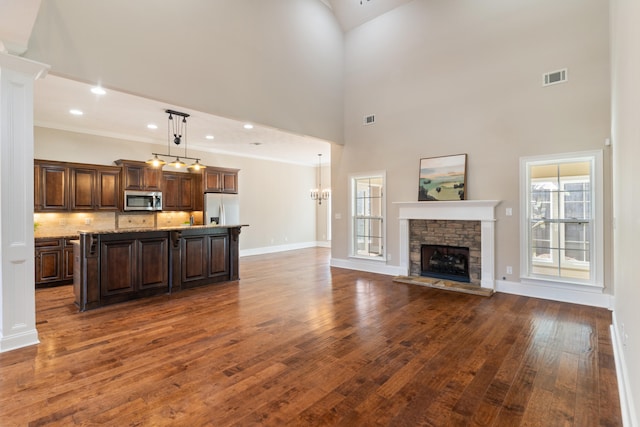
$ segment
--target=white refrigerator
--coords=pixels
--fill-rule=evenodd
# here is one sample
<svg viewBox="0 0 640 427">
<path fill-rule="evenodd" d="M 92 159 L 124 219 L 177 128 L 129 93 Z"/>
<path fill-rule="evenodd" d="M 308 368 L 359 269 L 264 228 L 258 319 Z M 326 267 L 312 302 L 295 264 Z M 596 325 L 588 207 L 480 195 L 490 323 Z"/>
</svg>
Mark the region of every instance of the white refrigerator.
<svg viewBox="0 0 640 427">
<path fill-rule="evenodd" d="M 204 208 L 204 223 L 207 225 L 211 224 L 224 225 L 240 225 L 240 217 L 239 196 L 235 194 L 205 193 Z"/>
</svg>

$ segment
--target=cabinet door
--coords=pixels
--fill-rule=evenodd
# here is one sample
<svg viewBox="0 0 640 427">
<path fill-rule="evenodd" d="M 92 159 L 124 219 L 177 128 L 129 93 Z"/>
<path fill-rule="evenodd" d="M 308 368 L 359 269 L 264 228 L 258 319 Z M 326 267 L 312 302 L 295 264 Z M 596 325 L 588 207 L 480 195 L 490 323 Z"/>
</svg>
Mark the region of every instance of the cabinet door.
<svg viewBox="0 0 640 427">
<path fill-rule="evenodd" d="M 208 275 L 207 270 L 208 265 L 207 260 L 207 236 L 194 236 L 184 237 L 182 240 L 182 264 L 181 268 L 182 272 L 182 284 L 199 280 L 206 279 Z"/>
<path fill-rule="evenodd" d="M 237 172 L 223 172 L 222 175 L 222 191 L 226 193 L 237 193 L 238 191 L 237 176 Z"/>
<path fill-rule="evenodd" d="M 143 189 L 145 190 L 160 191 L 162 184 L 162 170 L 158 168 L 144 167 L 143 170 L 144 181 Z"/>
<path fill-rule="evenodd" d="M 179 179 L 179 195 L 178 206 L 180 210 L 194 210 L 194 177 L 188 174 L 183 174 Z"/>
<path fill-rule="evenodd" d="M 70 168 L 71 184 L 71 210 L 93 210 L 95 206 L 95 193 L 96 171 L 95 169 L 85 168 Z"/>
<path fill-rule="evenodd" d="M 100 292 L 102 297 L 108 297 L 132 293 L 136 292 L 137 272 L 136 242 L 133 238 L 128 240 L 108 241 L 101 242 L 100 261 Z"/>
<path fill-rule="evenodd" d="M 211 168 L 206 168 L 204 172 L 204 176 L 203 180 L 204 190 L 206 192 L 220 192 L 222 189 L 222 172 Z"/>
<path fill-rule="evenodd" d="M 41 200 L 40 211 L 61 211 L 68 210 L 69 205 L 68 186 L 68 168 L 63 166 L 55 165 L 40 164 L 40 175 L 39 179 Z"/>
<path fill-rule="evenodd" d="M 120 171 L 116 169 L 97 169 L 97 185 L 96 210 L 116 211 L 120 209 Z"/>
<path fill-rule="evenodd" d="M 36 248 L 35 255 L 35 281 L 36 285 L 59 281 L 63 279 L 62 249 L 61 245 L 56 247 L 44 247 Z"/>
<path fill-rule="evenodd" d="M 142 166 L 124 165 L 123 170 L 124 190 L 142 190 L 144 185 L 144 175 Z"/>
<path fill-rule="evenodd" d="M 74 259 L 73 246 L 69 245 L 64 246 L 63 253 L 63 280 L 73 280 L 74 274 L 74 262 L 73 257 Z"/>
<path fill-rule="evenodd" d="M 163 288 L 168 290 L 169 283 L 168 278 L 169 267 L 168 266 L 168 238 L 158 238 L 140 239 L 138 242 L 138 259 L 139 271 L 138 290 L 144 290 L 154 288 Z"/>
<path fill-rule="evenodd" d="M 209 277 L 223 276 L 228 275 L 229 269 L 229 237 L 226 235 L 219 235 L 207 236 L 209 245 L 208 268 L 208 273 Z"/>
<path fill-rule="evenodd" d="M 178 210 L 179 206 L 179 180 L 177 176 L 173 174 L 165 173 L 163 175 L 163 187 L 162 191 L 163 201 L 163 210 Z"/>
</svg>

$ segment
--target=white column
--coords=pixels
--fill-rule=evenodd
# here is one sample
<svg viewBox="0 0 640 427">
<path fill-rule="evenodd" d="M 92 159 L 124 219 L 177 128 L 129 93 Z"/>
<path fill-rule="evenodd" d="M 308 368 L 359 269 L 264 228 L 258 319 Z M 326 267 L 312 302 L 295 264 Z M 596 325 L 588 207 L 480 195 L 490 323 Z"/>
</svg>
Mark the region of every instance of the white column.
<svg viewBox="0 0 640 427">
<path fill-rule="evenodd" d="M 401 270 L 405 276 L 410 275 L 410 263 L 409 252 L 410 254 L 409 241 L 410 237 L 409 234 L 409 220 L 401 218 L 399 224 L 400 247 L 399 245 L 400 256 L 399 265 Z"/>
<path fill-rule="evenodd" d="M 34 245 L 33 218 L 34 177 L 33 166 L 33 83 L 35 79 L 42 77 L 48 72 L 49 66 L 5 53 L 0 51 L 0 255 L 0 352 L 39 343 L 35 322 Z"/>
<path fill-rule="evenodd" d="M 495 289 L 495 220 L 483 220 L 481 223 L 481 287 L 484 288 Z"/>
</svg>

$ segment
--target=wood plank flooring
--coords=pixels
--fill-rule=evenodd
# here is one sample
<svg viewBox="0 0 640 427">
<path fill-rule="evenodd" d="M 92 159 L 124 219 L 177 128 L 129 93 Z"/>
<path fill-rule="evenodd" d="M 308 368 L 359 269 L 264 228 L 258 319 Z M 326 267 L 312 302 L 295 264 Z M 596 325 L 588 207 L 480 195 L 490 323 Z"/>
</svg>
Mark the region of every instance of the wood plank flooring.
<svg viewBox="0 0 640 427">
<path fill-rule="evenodd" d="M 84 425 L 134 426 L 502 426 L 622 426 L 609 327 L 612 319 L 608 310 L 504 294 L 488 298 L 393 282 L 392 277 L 328 267 L 328 249 L 309 249 L 240 259 L 241 280 L 78 313 L 74 306 L 71 286 L 36 290 L 37 322 L 41 345 L 0 354 L 0 426 L 61 426 Z"/>
</svg>

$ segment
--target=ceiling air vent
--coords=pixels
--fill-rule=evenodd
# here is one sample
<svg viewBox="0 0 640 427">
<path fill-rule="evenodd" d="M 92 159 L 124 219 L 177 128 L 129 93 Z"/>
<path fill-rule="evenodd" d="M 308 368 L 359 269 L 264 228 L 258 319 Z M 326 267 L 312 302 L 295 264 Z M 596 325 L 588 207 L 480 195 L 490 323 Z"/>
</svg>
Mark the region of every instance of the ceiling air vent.
<svg viewBox="0 0 640 427">
<path fill-rule="evenodd" d="M 363 125 L 371 125 L 375 123 L 375 115 L 373 114 L 369 115 L 364 116 L 363 121 Z"/>
<path fill-rule="evenodd" d="M 543 74 L 543 86 L 548 86 L 561 83 L 567 82 L 568 78 L 568 69 L 564 69 L 555 71 Z"/>
</svg>

